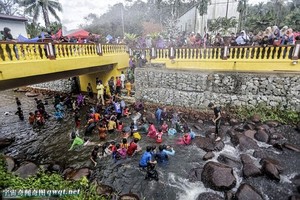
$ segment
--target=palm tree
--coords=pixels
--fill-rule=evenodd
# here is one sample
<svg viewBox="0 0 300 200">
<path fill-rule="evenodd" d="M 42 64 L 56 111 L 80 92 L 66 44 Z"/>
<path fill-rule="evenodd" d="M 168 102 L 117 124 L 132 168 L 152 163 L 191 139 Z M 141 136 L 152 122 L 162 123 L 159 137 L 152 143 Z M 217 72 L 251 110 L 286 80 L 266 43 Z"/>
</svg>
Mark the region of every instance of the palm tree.
<svg viewBox="0 0 300 200">
<path fill-rule="evenodd" d="M 41 13 L 42 12 L 45 23 L 46 28 L 49 29 L 50 25 L 49 15 L 49 11 L 59 22 L 60 20 L 60 19 L 57 14 L 56 11 L 62 11 L 62 5 L 56 0 L 21 0 L 20 5 L 25 6 L 25 13 L 26 13 L 30 14 L 33 18 L 33 22 L 35 22 L 37 20 Z"/>
<path fill-rule="evenodd" d="M 204 27 L 204 18 L 203 16 L 207 14 L 208 8 L 208 4 L 211 3 L 211 0 L 197 0 L 198 8 L 199 13 L 202 18 L 202 22 L 201 22 L 202 24 L 203 29 Z"/>
<path fill-rule="evenodd" d="M 243 21 L 246 13 L 247 5 L 247 0 L 239 0 L 237 10 L 239 13 L 239 30 L 240 32 L 243 27 Z"/>
</svg>

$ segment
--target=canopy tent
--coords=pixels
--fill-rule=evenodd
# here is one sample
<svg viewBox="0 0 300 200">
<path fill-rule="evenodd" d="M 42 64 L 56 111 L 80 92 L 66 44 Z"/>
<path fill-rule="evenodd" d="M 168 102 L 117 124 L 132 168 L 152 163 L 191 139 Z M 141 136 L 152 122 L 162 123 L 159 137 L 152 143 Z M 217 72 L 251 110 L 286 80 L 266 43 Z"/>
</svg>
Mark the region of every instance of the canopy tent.
<svg viewBox="0 0 300 200">
<path fill-rule="evenodd" d="M 83 29 L 80 29 L 76 30 L 77 31 L 71 33 L 67 35 L 66 36 L 70 38 L 70 37 L 83 38 L 88 38 L 90 33 L 86 31 Z"/>
</svg>

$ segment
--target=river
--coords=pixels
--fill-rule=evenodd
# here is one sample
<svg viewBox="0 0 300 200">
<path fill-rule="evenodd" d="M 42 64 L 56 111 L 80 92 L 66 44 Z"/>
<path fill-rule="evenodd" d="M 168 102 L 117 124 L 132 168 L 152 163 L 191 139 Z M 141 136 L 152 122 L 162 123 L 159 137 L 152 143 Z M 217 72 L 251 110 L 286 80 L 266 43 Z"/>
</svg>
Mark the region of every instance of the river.
<svg viewBox="0 0 300 200">
<path fill-rule="evenodd" d="M 33 112 L 36 108 L 34 98 L 26 97 L 24 93 L 18 93 L 8 90 L 0 92 L 0 106 L 1 138 L 10 137 L 15 137 L 15 142 L 10 146 L 1 150 L 5 154 L 13 157 L 20 162 L 25 161 L 32 161 L 39 164 L 54 163 L 58 164 L 64 168 L 72 167 L 76 168 L 87 167 L 93 168 L 93 173 L 92 177 L 103 183 L 112 187 L 120 194 L 130 193 L 134 193 L 147 200 L 172 200 L 176 199 L 189 200 L 193 200 L 197 198 L 200 193 L 206 192 L 217 193 L 224 198 L 224 193 L 215 191 L 204 187 L 203 183 L 199 181 L 193 182 L 188 180 L 190 170 L 194 168 L 202 168 L 207 161 L 203 161 L 201 157 L 207 153 L 193 144 L 189 146 L 180 146 L 176 145 L 177 136 L 175 137 L 164 136 L 164 143 L 174 146 L 176 152 L 175 156 L 170 157 L 169 165 L 164 167 L 158 166 L 159 181 L 148 181 L 144 180 L 145 174 L 138 166 L 141 153 L 132 158 L 124 160 L 121 164 L 115 164 L 112 159 L 108 157 L 100 159 L 96 168 L 92 167 L 89 158 L 93 146 L 84 147 L 72 151 L 68 151 L 71 144 L 69 135 L 74 126 L 74 121 L 71 113 L 67 114 L 63 121 L 59 122 L 52 118 L 48 120 L 43 128 L 37 129 L 28 124 L 27 120 L 29 112 Z M 265 143 L 259 143 L 260 147 L 266 152 L 274 158 L 281 161 L 285 167 L 280 182 L 269 180 L 264 176 L 253 178 L 243 179 L 239 169 L 234 168 L 235 176 L 237 180 L 237 184 L 233 191 L 236 191 L 238 187 L 241 183 L 249 183 L 257 189 L 262 194 L 265 199 L 275 200 L 286 199 L 294 192 L 295 188 L 292 180 L 295 176 L 300 174 L 300 154 L 292 151 L 280 151 Z M 278 129 L 287 139 L 295 144 L 300 145 L 300 135 L 291 126 L 280 126 Z M 232 156 L 238 159 L 241 152 L 231 144 L 229 137 L 225 137 L 225 148 L 220 152 L 215 152 L 216 156 L 212 159 L 216 161 L 217 156 L 222 153 L 223 154 Z M 15 96 L 20 99 L 25 118 L 25 121 L 20 121 L 17 115 L 13 115 L 17 110 L 17 106 L 15 102 Z M 211 123 L 205 122 L 201 126 L 202 131 L 194 130 L 198 136 L 204 136 L 206 131 L 213 128 Z M 149 144 L 155 144 L 153 140 L 143 135 L 139 145 L 143 147 Z M 48 113 L 53 114 L 54 108 L 52 103 L 53 99 L 48 99 L 49 105 L 45 106 Z M 108 140 L 113 139 L 121 139 L 115 134 L 109 136 Z M 92 141 L 99 142 L 96 134 L 90 137 Z M 229 126 L 221 126 L 224 130 L 229 129 Z M 247 151 L 246 153 L 252 156 L 253 151 Z M 36 97 L 43 100 L 47 97 L 41 96 Z M 83 129 L 81 129 L 79 134 L 83 135 Z M 4 112 L 10 112 L 6 116 Z M 125 123 L 129 123 L 126 118 Z M 259 159 L 254 161 L 258 163 Z"/>
</svg>

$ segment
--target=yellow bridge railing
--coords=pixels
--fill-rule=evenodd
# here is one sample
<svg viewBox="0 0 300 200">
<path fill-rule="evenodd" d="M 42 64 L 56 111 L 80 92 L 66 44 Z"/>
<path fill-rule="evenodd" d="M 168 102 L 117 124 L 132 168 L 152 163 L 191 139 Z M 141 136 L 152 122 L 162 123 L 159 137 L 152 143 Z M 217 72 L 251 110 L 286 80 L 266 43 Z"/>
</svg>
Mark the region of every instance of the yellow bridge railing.
<svg viewBox="0 0 300 200">
<path fill-rule="evenodd" d="M 115 54 L 126 53 L 127 49 L 125 45 L 112 45 L 90 44 L 64 43 L 27 43 L 19 42 L 21 43 L 9 42 L 0 42 L 0 62 L 23 61 L 39 60 L 54 59 L 60 59 L 77 57 L 100 56 L 110 54 Z"/>
<path fill-rule="evenodd" d="M 268 46 L 264 47 L 258 46 L 253 46 L 231 47 L 227 46 L 223 47 L 199 48 L 178 48 L 158 49 L 154 48 L 148 49 L 136 49 L 139 51 L 145 56 L 151 59 L 158 60 L 172 59 L 177 60 L 283 60 L 297 60 L 300 56 L 300 44 L 296 44 L 295 46 Z M 132 56 L 134 51 L 130 51 Z"/>
</svg>

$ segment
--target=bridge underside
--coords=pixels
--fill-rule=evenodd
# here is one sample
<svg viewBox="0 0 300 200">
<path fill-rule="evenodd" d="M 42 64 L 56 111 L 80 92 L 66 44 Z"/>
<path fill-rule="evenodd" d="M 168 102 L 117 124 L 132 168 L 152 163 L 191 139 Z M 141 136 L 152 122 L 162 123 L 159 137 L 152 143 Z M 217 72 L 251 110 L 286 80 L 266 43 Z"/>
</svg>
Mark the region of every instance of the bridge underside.
<svg viewBox="0 0 300 200">
<path fill-rule="evenodd" d="M 104 66 L 100 66 L 85 68 L 81 69 L 71 70 L 60 72 L 45 74 L 28 77 L 19 78 L 0 81 L 0 91 L 3 90 L 19 87 L 24 86 L 40 83 L 45 82 L 61 79 L 77 76 L 88 74 L 106 72 L 113 70 L 113 65 L 108 65 Z"/>
</svg>

